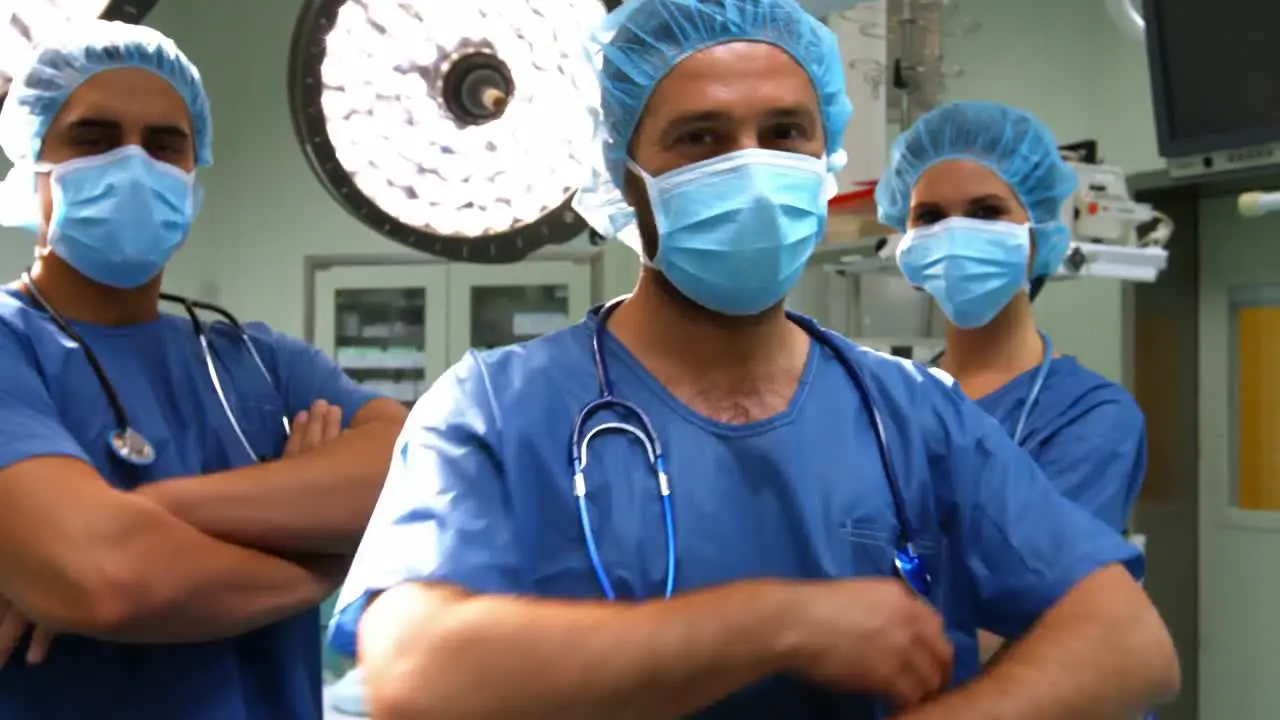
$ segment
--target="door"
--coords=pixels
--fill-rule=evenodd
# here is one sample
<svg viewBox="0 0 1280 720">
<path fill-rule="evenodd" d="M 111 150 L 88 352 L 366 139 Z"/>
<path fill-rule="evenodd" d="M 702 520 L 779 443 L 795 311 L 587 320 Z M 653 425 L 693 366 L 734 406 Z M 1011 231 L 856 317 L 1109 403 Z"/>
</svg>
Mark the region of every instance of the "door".
<svg viewBox="0 0 1280 720">
<path fill-rule="evenodd" d="M 1200 719 L 1273 720 L 1280 716 L 1280 694 L 1276 660 L 1280 647 L 1280 564 L 1280 256 L 1274 240 L 1280 233 L 1280 217 L 1241 220 L 1231 197 L 1200 203 L 1200 480 Z M 1168 390 L 1194 393 L 1194 388 L 1179 387 Z"/>
<path fill-rule="evenodd" d="M 448 322 L 447 266 L 440 264 L 341 266 L 317 271 L 315 283 L 315 345 L 326 352 L 357 382 L 375 391 L 410 405 L 424 393 L 432 381 L 447 368 L 450 358 L 445 342 Z"/>
<path fill-rule="evenodd" d="M 591 266 L 585 262 L 557 261 L 532 261 L 515 264 L 493 266 L 456 264 L 450 267 L 449 288 L 449 305 L 450 313 L 449 342 L 450 362 L 456 362 L 469 349 L 488 349 L 527 340 L 565 328 L 581 320 L 591 305 Z"/>
</svg>

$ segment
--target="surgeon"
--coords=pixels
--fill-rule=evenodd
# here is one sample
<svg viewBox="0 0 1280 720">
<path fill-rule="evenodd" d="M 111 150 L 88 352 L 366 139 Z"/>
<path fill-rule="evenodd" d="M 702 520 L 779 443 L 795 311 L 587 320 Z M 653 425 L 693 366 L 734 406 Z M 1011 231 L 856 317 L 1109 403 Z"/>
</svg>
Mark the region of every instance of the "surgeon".
<svg viewBox="0 0 1280 720">
<path fill-rule="evenodd" d="M 897 260 L 907 280 L 930 294 L 947 319 L 945 352 L 939 365 L 1029 453 L 1052 482 L 1066 496 L 1120 533 L 1125 529 L 1146 471 L 1146 424 L 1137 403 L 1124 388 L 1083 366 L 1073 357 L 1057 355 L 1050 337 L 1036 328 L 1031 297 L 1060 265 L 1070 245 L 1070 230 L 1061 220 L 1061 210 L 1076 188 L 1076 174 L 1062 159 L 1049 128 L 1026 112 L 996 103 L 967 101 L 947 104 L 925 115 L 895 142 L 886 174 L 876 191 L 880 220 L 906 233 L 897 250 Z"/>
<path fill-rule="evenodd" d="M 1143 567 L 1139 551 L 1100 521 L 1056 492 L 1026 453 L 946 375 L 861 348 L 782 307 L 821 237 L 850 108 L 836 37 L 792 0 L 631 0 L 610 15 L 600 37 L 604 148 L 600 183 L 585 188 L 577 206 L 609 232 L 635 236 L 645 265 L 633 295 L 593 310 L 576 326 L 517 346 L 467 355 L 418 401 L 400 438 L 389 476 L 342 594 L 330 642 L 360 660 L 372 716 L 385 720 L 472 718 L 1034 718 L 1042 720 L 1135 716 L 1177 692 L 1180 670 L 1166 629 L 1133 577 Z M 982 626 L 1013 640 L 1005 660 L 980 676 L 973 637 Z"/>
<path fill-rule="evenodd" d="M 1057 355 L 1050 337 L 1036 328 L 1031 297 L 1063 262 L 1071 236 L 1060 212 L 1076 188 L 1076 174 L 1062 158 L 1046 125 L 1024 111 L 995 103 L 967 101 L 947 104 L 925 115 L 895 142 L 888 170 L 876 193 L 881 221 L 906 233 L 896 258 L 907 279 L 930 294 L 947 319 L 946 346 L 939 365 L 1029 452 L 1059 490 L 1118 531 L 1124 531 L 1146 471 L 1145 421 L 1136 402 L 1124 388 L 1081 365 L 1074 357 Z"/>
<path fill-rule="evenodd" d="M 212 163 L 211 107 L 195 67 L 168 38 L 149 28 L 98 21 L 68 28 L 58 42 L 41 47 L 30 66 L 18 73 L 0 115 L 0 145 L 14 166 L 3 187 L 5 219 L 36 232 L 35 259 L 29 272 L 0 292 L 0 663 L 0 717 L 18 719 L 314 720 L 321 716 L 318 604 L 336 588 L 376 500 L 406 411 L 361 389 L 317 349 L 254 322 L 240 332 L 224 318 L 181 299 L 159 310 L 163 268 L 183 244 L 201 204 L 195 171 Z"/>
</svg>

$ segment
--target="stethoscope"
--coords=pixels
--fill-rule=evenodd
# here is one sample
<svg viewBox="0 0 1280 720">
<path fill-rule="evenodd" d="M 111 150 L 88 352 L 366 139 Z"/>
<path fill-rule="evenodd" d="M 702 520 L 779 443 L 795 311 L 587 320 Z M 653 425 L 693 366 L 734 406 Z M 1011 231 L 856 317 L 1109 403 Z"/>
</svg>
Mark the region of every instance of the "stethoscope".
<svg viewBox="0 0 1280 720">
<path fill-rule="evenodd" d="M 1054 355 L 1054 346 L 1052 340 L 1047 333 L 1039 331 L 1043 346 L 1044 355 L 1030 390 L 1025 401 L 1012 437 L 1015 443 L 1020 445 L 1023 438 L 1024 430 L 1032 409 L 1038 398 L 1050 368 Z"/>
<path fill-rule="evenodd" d="M 79 346 L 95 375 L 112 409 L 116 427 L 109 435 L 109 445 L 116 456 L 135 467 L 146 467 L 156 460 L 156 449 L 145 436 L 131 425 L 128 415 L 118 394 L 93 351 L 63 317 L 53 309 L 38 290 L 28 271 L 23 271 L 21 280 L 33 300 L 65 335 Z M 223 318 L 237 331 L 254 361 L 270 385 L 274 388 L 274 381 L 241 323 L 229 311 L 216 305 L 167 293 L 160 293 L 160 300 L 181 304 L 189 317 L 203 353 L 208 373 L 223 410 L 236 436 L 254 463 L 263 459 L 255 452 L 231 408 L 214 361 L 207 333 L 197 314 L 197 309 L 211 312 Z M 290 432 L 289 420 L 281 416 L 286 435 Z"/>
<path fill-rule="evenodd" d="M 676 567 L 676 539 L 670 482 L 660 441 L 647 415 L 635 404 L 615 396 L 605 360 L 604 343 L 608 319 L 625 298 L 621 298 L 599 307 L 593 338 L 593 351 L 599 397 L 586 405 L 580 412 L 574 425 L 571 443 L 574 491 L 587 552 L 603 593 L 608 600 L 616 600 L 616 594 L 603 563 L 593 530 L 586 498 L 587 489 L 585 476 L 589 443 L 601 432 L 621 432 L 631 435 L 640 441 L 645 450 L 655 477 L 662 507 L 666 545 L 666 572 L 664 597 L 670 600 L 675 589 Z M 872 398 L 868 384 L 855 364 L 814 321 L 788 311 L 787 317 L 834 355 L 857 390 L 865 410 L 875 426 L 880 458 L 891 492 L 899 532 L 894 551 L 894 563 L 897 574 L 918 596 L 928 597 L 932 579 L 913 543 L 905 501 L 892 463 L 884 424 Z M 640 426 L 623 422 L 605 422 L 586 431 L 587 422 L 606 408 L 632 416 Z"/>
<path fill-rule="evenodd" d="M 1024 430 L 1032 409 L 1038 398 L 1049 371 L 1054 355 L 1054 347 L 1051 337 L 1043 331 L 1038 331 L 1042 342 L 1044 354 L 1031 388 L 1025 401 L 1012 437 L 1015 443 L 1020 445 L 1023 437 Z M 929 366 L 935 366 L 944 355 L 945 350 L 934 356 L 929 362 Z"/>
</svg>

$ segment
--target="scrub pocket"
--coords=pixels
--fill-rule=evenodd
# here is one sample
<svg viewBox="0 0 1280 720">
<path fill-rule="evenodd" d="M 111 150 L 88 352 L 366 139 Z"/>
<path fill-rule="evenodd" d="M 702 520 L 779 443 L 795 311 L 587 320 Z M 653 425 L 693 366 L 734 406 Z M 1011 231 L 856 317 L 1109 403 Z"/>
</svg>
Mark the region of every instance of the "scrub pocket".
<svg viewBox="0 0 1280 720">
<path fill-rule="evenodd" d="M 854 577 L 867 577 L 872 576 L 899 577 L 894 561 L 898 531 L 896 523 L 864 518 L 856 518 L 844 522 L 839 530 L 846 544 L 851 566 L 847 575 Z M 927 600 L 936 608 L 945 608 L 948 597 L 948 548 L 946 539 L 938 533 L 923 533 L 910 538 L 931 578 Z"/>
</svg>

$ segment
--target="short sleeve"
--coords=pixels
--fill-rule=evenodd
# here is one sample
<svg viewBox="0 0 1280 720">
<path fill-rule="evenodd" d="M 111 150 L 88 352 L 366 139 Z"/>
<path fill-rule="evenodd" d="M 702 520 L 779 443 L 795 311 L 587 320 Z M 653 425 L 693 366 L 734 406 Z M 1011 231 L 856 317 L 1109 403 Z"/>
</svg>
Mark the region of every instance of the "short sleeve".
<svg viewBox="0 0 1280 720">
<path fill-rule="evenodd" d="M 964 397 L 957 384 L 940 371 L 932 371 L 927 399 L 937 410 L 926 417 L 925 431 L 932 477 L 945 526 L 952 527 L 953 545 L 971 574 L 978 597 L 977 610 L 979 626 L 1007 638 L 1018 638 L 1078 583 L 1101 568 L 1121 562 L 1136 579 L 1143 575 L 1143 559 L 1139 550 L 1101 520 L 1057 491 L 1035 461 L 1012 441 L 1005 430 L 981 408 Z"/>
<path fill-rule="evenodd" d="M 28 339 L 20 335 L 7 325 L 0 324 L 0 363 L 5 368 L 0 374 L 0 471 L 30 458 L 46 456 L 66 456 L 90 462 L 87 454 L 63 424 L 59 411 L 50 394 L 39 371 L 35 354 Z"/>
<path fill-rule="evenodd" d="M 1145 422 L 1140 410 L 1131 399 L 1108 401 L 1095 406 L 1049 437 L 1035 452 L 1037 462 L 1053 484 L 1063 495 L 1091 513 L 1117 532 L 1125 531 L 1147 468 L 1147 454 Z"/>
<path fill-rule="evenodd" d="M 499 450 L 498 421 L 487 377 L 476 353 L 472 352 L 442 376 L 415 405 L 399 439 L 389 474 L 336 606 L 328 643 L 340 654 L 355 655 L 357 626 L 369 602 L 377 593 L 404 582 L 433 582 L 455 585 L 476 593 L 520 592 L 521 584 L 518 557 L 513 535 L 511 514 Z"/>
<path fill-rule="evenodd" d="M 287 416 L 291 418 L 298 413 L 309 408 L 316 400 L 322 399 L 342 408 L 344 428 L 349 426 L 351 420 L 366 404 L 382 396 L 358 385 L 330 358 L 321 350 L 299 339 L 272 330 L 262 323 L 248 323 L 246 330 L 255 343 L 264 343 L 269 351 L 262 358 L 267 363 L 283 399 Z"/>
</svg>

